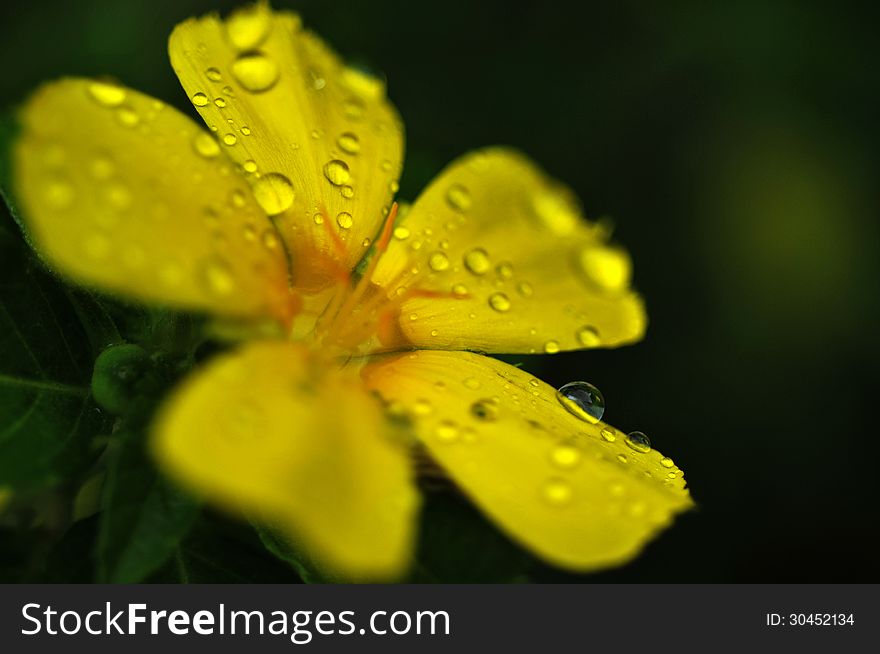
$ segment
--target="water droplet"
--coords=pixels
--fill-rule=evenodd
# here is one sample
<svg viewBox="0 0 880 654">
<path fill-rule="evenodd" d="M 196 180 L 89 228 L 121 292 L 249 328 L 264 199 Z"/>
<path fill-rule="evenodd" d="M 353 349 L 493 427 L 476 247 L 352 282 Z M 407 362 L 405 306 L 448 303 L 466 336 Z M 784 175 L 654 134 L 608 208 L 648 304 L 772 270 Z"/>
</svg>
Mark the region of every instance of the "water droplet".
<svg viewBox="0 0 880 654">
<path fill-rule="evenodd" d="M 667 473 L 667 477 L 670 479 L 675 479 L 677 475 L 677 472 L 675 471 L 671 471 Z"/>
<path fill-rule="evenodd" d="M 319 91 L 324 89 L 326 86 L 326 79 L 318 73 L 314 71 L 309 71 L 309 76 L 311 80 L 311 84 L 314 89 Z"/>
<path fill-rule="evenodd" d="M 241 208 L 245 206 L 246 202 L 246 197 L 244 192 L 237 189 L 232 192 L 231 196 L 231 200 L 234 207 Z"/>
<path fill-rule="evenodd" d="M 371 245 L 371 239 L 367 237 L 363 239 L 362 243 L 362 247 L 367 248 Z"/>
<path fill-rule="evenodd" d="M 253 174 L 259 169 L 255 161 L 250 159 L 245 161 L 242 165 L 243 169 L 246 173 Z"/>
<path fill-rule="evenodd" d="M 410 235 L 410 230 L 403 226 L 395 227 L 393 234 L 395 239 L 400 240 L 406 240 Z"/>
<path fill-rule="evenodd" d="M 350 171 L 348 165 L 343 161 L 335 159 L 325 164 L 323 168 L 324 175 L 328 181 L 335 186 L 341 186 L 350 180 Z"/>
<path fill-rule="evenodd" d="M 73 186 L 66 179 L 60 178 L 51 178 L 45 186 L 44 196 L 48 204 L 55 209 L 65 209 L 70 207 L 73 203 L 75 196 L 75 191 Z"/>
<path fill-rule="evenodd" d="M 353 224 L 353 218 L 351 214 L 347 212 L 340 212 L 337 216 L 336 221 L 340 228 L 345 229 L 350 229 Z"/>
<path fill-rule="evenodd" d="M 446 270 L 450 267 L 450 262 L 446 254 L 440 251 L 436 251 L 430 255 L 428 260 L 429 266 L 434 272 L 441 272 Z"/>
<path fill-rule="evenodd" d="M 240 130 L 241 132 L 244 136 L 248 136 L 251 134 L 251 130 L 248 126 L 244 125 L 245 126 L 241 126 Z"/>
<path fill-rule="evenodd" d="M 265 4 L 261 3 L 256 3 L 252 5 L 240 8 L 230 15 L 226 22 L 226 29 L 229 40 L 236 49 L 240 51 L 251 50 L 260 45 L 267 35 L 270 27 L 271 15 Z"/>
<path fill-rule="evenodd" d="M 555 447 L 551 450 L 551 461 L 558 467 L 564 469 L 571 469 L 575 467 L 580 463 L 582 456 L 580 450 L 571 445 L 562 444 Z"/>
<path fill-rule="evenodd" d="M 360 142 L 356 134 L 349 132 L 345 132 L 338 137 L 337 144 L 343 151 L 349 154 L 355 154 L 359 152 L 360 148 Z"/>
<path fill-rule="evenodd" d="M 660 461 L 661 465 L 666 468 L 670 468 L 674 467 L 674 463 L 672 459 L 668 457 L 663 457 Z"/>
<path fill-rule="evenodd" d="M 205 74 L 207 78 L 211 81 L 218 82 L 222 80 L 222 76 L 219 70 L 215 67 L 211 67 L 205 70 Z"/>
<path fill-rule="evenodd" d="M 596 347 L 600 345 L 600 339 L 597 330 L 591 326 L 584 326 L 576 331 L 576 336 L 580 344 L 585 347 Z"/>
<path fill-rule="evenodd" d="M 568 481 L 558 478 L 552 478 L 545 482 L 541 489 L 541 497 L 548 503 L 555 506 L 564 506 L 571 502 L 574 493 L 571 485 Z"/>
<path fill-rule="evenodd" d="M 88 91 L 92 98 L 101 105 L 107 107 L 115 107 L 121 105 L 124 101 L 126 97 L 126 92 L 124 88 L 114 83 L 93 81 L 89 84 Z"/>
<path fill-rule="evenodd" d="M 362 118 L 365 110 L 365 106 L 362 100 L 355 98 L 348 98 L 343 104 L 343 110 L 346 117 L 352 120 L 358 120 Z"/>
<path fill-rule="evenodd" d="M 233 133 L 228 133 L 223 136 L 223 142 L 228 146 L 234 146 L 237 142 L 237 138 Z"/>
<path fill-rule="evenodd" d="M 344 185 L 340 187 L 340 192 L 341 196 L 347 199 L 351 199 L 354 195 L 354 190 L 352 186 L 348 185 Z"/>
<path fill-rule="evenodd" d="M 191 98 L 192 104 L 198 107 L 203 107 L 205 106 L 210 102 L 206 94 L 200 92 L 196 92 Z"/>
<path fill-rule="evenodd" d="M 498 401 L 491 398 L 487 398 L 476 401 L 471 405 L 470 410 L 471 414 L 476 418 L 482 421 L 494 421 L 498 419 L 499 412 Z"/>
<path fill-rule="evenodd" d="M 140 117 L 136 111 L 132 107 L 123 105 L 116 110 L 116 115 L 119 122 L 123 125 L 128 127 L 132 127 L 136 125 L 140 122 Z"/>
<path fill-rule="evenodd" d="M 209 134 L 205 132 L 199 132 L 193 140 L 193 144 L 194 148 L 199 155 L 208 158 L 212 158 L 220 154 L 220 147 L 216 140 Z"/>
<path fill-rule="evenodd" d="M 453 184 L 447 191 L 446 198 L 448 203 L 453 210 L 462 213 L 468 210 L 471 205 L 472 201 L 469 190 L 460 184 Z"/>
<path fill-rule="evenodd" d="M 220 259 L 211 259 L 205 263 L 202 269 L 203 280 L 211 293 L 220 296 L 227 296 L 231 294 L 235 288 L 235 280 L 231 270 L 227 263 Z"/>
<path fill-rule="evenodd" d="M 621 453 L 617 455 L 617 460 L 621 463 L 627 463 L 628 460 L 626 455 L 622 453 Z"/>
<path fill-rule="evenodd" d="M 452 291 L 455 296 L 460 298 L 468 295 L 468 291 L 467 287 L 463 284 L 458 283 L 452 286 Z"/>
<path fill-rule="evenodd" d="M 266 213 L 270 216 L 278 215 L 288 209 L 292 204 L 295 196 L 293 186 L 287 177 L 279 173 L 269 173 L 263 175 L 255 184 L 253 188 L 254 195 L 257 201 Z"/>
<path fill-rule="evenodd" d="M 104 196 L 109 206 L 121 211 L 129 208 L 133 201 L 131 193 L 128 187 L 121 182 L 115 182 L 108 185 L 104 191 Z"/>
<path fill-rule="evenodd" d="M 476 275 L 483 275 L 490 269 L 491 265 L 488 254 L 483 248 L 475 248 L 464 254 L 464 265 L 470 272 Z"/>
<path fill-rule="evenodd" d="M 320 213 L 315 213 L 313 216 L 313 220 L 316 225 L 320 225 L 324 223 L 324 218 L 322 214 Z"/>
<path fill-rule="evenodd" d="M 238 82 L 245 90 L 255 93 L 265 92 L 274 86 L 280 75 L 279 69 L 276 63 L 261 53 L 244 54 L 232 64 L 232 74 Z"/>
<path fill-rule="evenodd" d="M 263 232 L 261 241 L 262 241 L 264 247 L 269 250 L 274 250 L 278 248 L 280 244 L 279 238 L 273 229 L 268 229 Z"/>
<path fill-rule="evenodd" d="M 649 437 L 644 433 L 640 431 L 635 431 L 627 434 L 625 441 L 630 448 L 641 453 L 648 453 L 651 449 L 651 445 Z"/>
<path fill-rule="evenodd" d="M 503 262 L 498 264 L 496 268 L 496 272 L 501 279 L 511 279 L 514 273 L 513 268 L 511 263 L 507 262 Z"/>
<path fill-rule="evenodd" d="M 480 388 L 481 384 L 477 378 L 473 377 L 468 377 L 463 380 L 463 385 L 467 388 L 472 390 L 476 390 Z"/>
<path fill-rule="evenodd" d="M 395 180 L 394 180 L 389 183 L 389 190 L 392 194 L 396 194 L 399 190 L 400 188 L 399 183 Z"/>
<path fill-rule="evenodd" d="M 383 80 L 378 77 L 358 68 L 346 67 L 343 71 L 341 77 L 343 83 L 352 91 L 361 96 L 372 99 L 378 99 L 383 95 L 385 87 Z"/>
<path fill-rule="evenodd" d="M 437 439 L 443 442 L 452 442 L 458 439 L 459 435 L 459 429 L 457 425 L 450 421 L 443 421 L 437 425 L 435 432 Z"/>
<path fill-rule="evenodd" d="M 571 234 L 577 227 L 580 221 L 576 198 L 566 189 L 557 188 L 553 189 L 546 189 L 533 197 L 533 208 L 538 222 L 556 235 L 563 236 Z"/>
<path fill-rule="evenodd" d="M 618 248 L 599 246 L 593 246 L 582 249 L 578 260 L 582 272 L 588 281 L 600 290 L 607 293 L 617 293 L 626 289 L 629 284 L 631 272 L 631 264 L 629 258 L 625 252 Z"/>
<path fill-rule="evenodd" d="M 501 312 L 507 312 L 511 307 L 510 301 L 507 295 L 501 292 L 495 292 L 490 295 L 488 299 L 489 306 L 496 311 Z"/>
<path fill-rule="evenodd" d="M 616 436 L 614 430 L 608 427 L 601 428 L 600 434 L 603 439 L 608 442 L 616 442 Z"/>
<path fill-rule="evenodd" d="M 219 108 L 224 108 L 228 105 L 225 99 L 221 97 L 217 97 L 214 101 L 215 106 Z"/>
<path fill-rule="evenodd" d="M 571 413 L 581 419 L 593 424 L 597 423 L 603 417 L 605 406 L 604 398 L 601 393 L 595 386 L 583 381 L 575 381 L 564 385 L 557 390 L 556 395 L 560 403 Z"/>
<path fill-rule="evenodd" d="M 418 416 L 425 416 L 429 415 L 433 412 L 433 408 L 430 402 L 426 399 L 421 398 L 417 400 L 413 406 L 413 413 Z"/>
<path fill-rule="evenodd" d="M 98 156 L 91 162 L 90 171 L 93 178 L 97 180 L 102 181 L 109 179 L 115 171 L 115 167 L 113 161 L 109 158 L 105 156 Z"/>
<path fill-rule="evenodd" d="M 95 232 L 87 236 L 83 244 L 86 255 L 91 258 L 97 260 L 106 258 L 110 252 L 111 248 L 111 244 L 106 235 L 100 232 Z"/>
<path fill-rule="evenodd" d="M 550 340 L 544 343 L 544 352 L 550 354 L 554 354 L 560 352 L 560 346 L 558 342 L 554 340 Z"/>
</svg>

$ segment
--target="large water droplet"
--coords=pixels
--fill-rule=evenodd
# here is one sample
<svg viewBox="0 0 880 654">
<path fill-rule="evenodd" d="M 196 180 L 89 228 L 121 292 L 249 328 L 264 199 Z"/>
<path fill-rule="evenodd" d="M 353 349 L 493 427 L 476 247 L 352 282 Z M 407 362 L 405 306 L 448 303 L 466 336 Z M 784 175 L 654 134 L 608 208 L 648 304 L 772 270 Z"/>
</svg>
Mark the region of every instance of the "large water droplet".
<svg viewBox="0 0 880 654">
<path fill-rule="evenodd" d="M 449 268 L 450 264 L 448 257 L 446 254 L 440 251 L 436 251 L 429 256 L 429 267 L 435 272 L 441 272 L 446 270 Z"/>
<path fill-rule="evenodd" d="M 553 464 L 562 469 L 571 469 L 575 467 L 580 463 L 582 456 L 580 450 L 571 445 L 563 444 L 552 448 L 550 457 Z"/>
<path fill-rule="evenodd" d="M 459 429 L 457 425 L 450 421 L 444 421 L 439 423 L 435 431 L 436 438 L 443 442 L 452 442 L 458 439 L 459 435 Z"/>
<path fill-rule="evenodd" d="M 501 292 L 495 292 L 490 295 L 488 301 L 489 305 L 493 310 L 504 313 L 510 310 L 511 304 L 507 295 Z"/>
<path fill-rule="evenodd" d="M 380 98 L 384 94 L 385 86 L 384 81 L 378 77 L 366 71 L 350 67 L 346 67 L 343 71 L 341 77 L 343 83 L 352 91 L 358 95 L 373 100 Z"/>
<path fill-rule="evenodd" d="M 576 200 L 569 191 L 561 189 L 547 189 L 537 193 L 533 199 L 533 206 L 538 222 L 556 235 L 563 236 L 571 234 L 577 227 L 580 221 Z"/>
<path fill-rule="evenodd" d="M 228 37 L 233 46 L 240 51 L 250 50 L 260 45 L 267 35 L 270 27 L 271 14 L 264 3 L 257 3 L 253 5 L 240 8 L 230 15 L 226 22 L 226 28 Z"/>
<path fill-rule="evenodd" d="M 293 186 L 287 177 L 279 173 L 269 173 L 262 176 L 255 184 L 253 190 L 256 200 L 269 216 L 277 215 L 288 209 L 292 204 L 295 196 Z"/>
<path fill-rule="evenodd" d="M 582 250 L 578 260 L 581 271 L 588 281 L 602 291 L 609 293 L 617 293 L 626 289 L 629 283 L 631 272 L 631 266 L 629 258 L 625 252 L 617 248 L 601 246 L 591 246 Z"/>
<path fill-rule="evenodd" d="M 199 132 L 195 137 L 193 141 L 193 146 L 197 153 L 206 158 L 212 158 L 220 154 L 220 148 L 218 143 L 210 134 L 203 132 Z"/>
<path fill-rule="evenodd" d="M 219 259 L 211 259 L 204 264 L 202 271 L 203 279 L 209 291 L 214 294 L 220 296 L 227 296 L 231 294 L 235 288 L 235 280 L 231 270 L 227 263 Z"/>
<path fill-rule="evenodd" d="M 337 223 L 341 229 L 350 229 L 353 224 L 353 218 L 351 214 L 347 212 L 340 212 L 337 216 Z"/>
<path fill-rule="evenodd" d="M 456 211 L 462 213 L 468 210 L 471 205 L 472 201 L 470 193 L 465 187 L 459 184 L 453 184 L 447 191 L 446 199 L 451 208 Z"/>
<path fill-rule="evenodd" d="M 581 419 L 593 424 L 597 423 L 603 417 L 605 406 L 604 398 L 601 393 L 595 386 L 583 381 L 575 381 L 564 385 L 557 390 L 556 396 L 560 403 L 571 413 Z"/>
<path fill-rule="evenodd" d="M 356 134 L 349 132 L 345 132 L 338 137 L 337 144 L 343 151 L 349 154 L 355 154 L 359 152 L 360 148 L 360 142 Z"/>
<path fill-rule="evenodd" d="M 577 330 L 576 335 L 579 343 L 584 347 L 588 347 L 590 348 L 599 346 L 601 342 L 597 330 L 591 326 L 584 326 Z"/>
<path fill-rule="evenodd" d="M 259 53 L 241 55 L 232 65 L 232 74 L 242 87 L 248 91 L 255 93 L 264 92 L 272 88 L 279 78 L 280 72 L 277 64 L 266 56 Z"/>
<path fill-rule="evenodd" d="M 464 263 L 466 268 L 472 273 L 476 275 L 482 275 L 489 271 L 491 264 L 488 254 L 483 248 L 475 248 L 464 254 Z"/>
<path fill-rule="evenodd" d="M 641 453 L 648 453 L 651 449 L 651 445 L 649 437 L 644 433 L 640 431 L 633 431 L 626 436 L 625 443 L 632 449 Z"/>
<path fill-rule="evenodd" d="M 326 163 L 323 168 L 324 175 L 328 181 L 335 186 L 341 186 L 350 180 L 350 170 L 347 164 L 343 161 L 335 159 Z"/>
<path fill-rule="evenodd" d="M 563 506 L 570 503 L 574 493 L 571 484 L 566 480 L 559 478 L 552 478 L 545 482 L 541 489 L 541 497 L 548 503 L 555 506 Z"/>
<path fill-rule="evenodd" d="M 491 398 L 487 398 L 476 401 L 472 404 L 470 410 L 471 414 L 476 418 L 482 421 L 494 421 L 498 419 L 499 411 L 498 401 Z"/>
<path fill-rule="evenodd" d="M 124 101 L 126 97 L 126 92 L 124 88 L 118 85 L 107 82 L 98 82 L 96 81 L 89 84 L 88 89 L 89 93 L 93 99 L 103 106 L 110 107 L 115 107 L 121 105 Z"/>
<path fill-rule="evenodd" d="M 206 94 L 200 92 L 196 92 L 191 98 L 192 104 L 198 107 L 203 107 L 205 106 L 210 102 Z"/>
<path fill-rule="evenodd" d="M 663 457 L 660 462 L 662 466 L 666 468 L 670 468 L 674 467 L 674 463 L 672 459 L 668 457 Z"/>
</svg>

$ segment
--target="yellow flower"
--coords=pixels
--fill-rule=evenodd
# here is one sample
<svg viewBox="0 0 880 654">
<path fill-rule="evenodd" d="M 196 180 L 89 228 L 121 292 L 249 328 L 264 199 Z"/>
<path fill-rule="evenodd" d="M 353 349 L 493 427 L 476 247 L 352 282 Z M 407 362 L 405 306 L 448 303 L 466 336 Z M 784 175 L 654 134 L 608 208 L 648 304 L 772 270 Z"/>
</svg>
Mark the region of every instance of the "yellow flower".
<svg viewBox="0 0 880 654">
<path fill-rule="evenodd" d="M 640 338 L 646 326 L 642 302 L 629 288 L 630 265 L 627 253 L 608 244 L 605 230 L 582 220 L 575 197 L 518 153 L 502 148 L 483 149 L 450 164 L 406 212 L 393 203 L 402 160 L 403 129 L 380 81 L 346 65 L 294 15 L 258 4 L 238 10 L 224 21 L 214 15 L 181 23 L 169 38 L 171 64 L 210 133 L 167 104 L 109 82 L 68 78 L 43 86 L 25 105 L 15 153 L 15 187 L 34 246 L 53 267 L 77 282 L 139 300 L 208 313 L 245 341 L 192 375 L 168 400 L 154 425 L 152 447 L 163 470 L 210 500 L 277 525 L 325 569 L 357 579 L 393 578 L 407 570 L 419 506 L 413 462 L 428 457 L 444 469 L 470 499 L 509 536 L 551 563 L 578 571 L 626 562 L 677 513 L 692 506 L 680 469 L 654 449 L 557 400 L 554 389 L 515 367 L 473 352 L 548 353 L 625 344 Z"/>
</svg>

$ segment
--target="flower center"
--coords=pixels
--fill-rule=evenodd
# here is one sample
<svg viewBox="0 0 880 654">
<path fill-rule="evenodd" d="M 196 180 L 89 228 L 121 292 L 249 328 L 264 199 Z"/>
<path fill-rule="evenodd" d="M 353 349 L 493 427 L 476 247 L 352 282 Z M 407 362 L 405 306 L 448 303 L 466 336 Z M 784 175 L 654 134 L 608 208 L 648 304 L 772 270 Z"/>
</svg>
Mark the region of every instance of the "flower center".
<svg viewBox="0 0 880 654">
<path fill-rule="evenodd" d="M 335 231 L 328 227 L 328 233 L 336 251 L 336 258 L 328 258 L 326 265 L 335 281 L 331 288 L 306 299 L 304 309 L 292 326 L 290 338 L 309 341 L 317 348 L 333 356 L 351 356 L 398 342 L 397 318 L 402 302 L 411 294 L 406 294 L 393 298 L 389 297 L 385 289 L 374 283 L 372 279 L 381 257 L 388 248 L 397 214 L 396 202 L 390 209 L 366 266 L 359 275 L 342 266 L 339 261 L 344 260 L 345 246 Z M 314 317 L 311 321 L 306 318 L 310 314 Z"/>
</svg>

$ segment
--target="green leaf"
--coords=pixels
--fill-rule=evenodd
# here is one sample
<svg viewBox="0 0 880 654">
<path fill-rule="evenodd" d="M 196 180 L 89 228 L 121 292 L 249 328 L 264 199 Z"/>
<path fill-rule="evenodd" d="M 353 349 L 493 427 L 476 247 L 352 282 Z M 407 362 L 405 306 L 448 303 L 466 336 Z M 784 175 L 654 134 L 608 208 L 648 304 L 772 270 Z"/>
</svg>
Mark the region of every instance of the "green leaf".
<svg viewBox="0 0 880 654">
<path fill-rule="evenodd" d="M 300 579 L 288 566 L 268 554 L 252 529 L 238 521 L 225 518 L 207 510 L 201 516 L 186 539 L 180 543 L 174 556 L 165 567 L 148 581 L 160 583 L 299 583 Z"/>
<path fill-rule="evenodd" d="M 86 468 L 98 453 L 92 446 L 93 437 L 108 430 L 108 419 L 91 400 L 89 388 L 95 349 L 120 338 L 112 322 L 88 294 L 69 291 L 44 271 L 27 250 L 20 236 L 11 230 L 7 217 L 0 225 L 0 485 L 20 490 L 34 490 L 52 485 Z"/>
<path fill-rule="evenodd" d="M 200 509 L 194 499 L 183 493 L 157 471 L 145 452 L 143 434 L 135 432 L 122 439 L 108 467 L 97 547 L 98 581 L 108 583 L 138 583 L 162 567 L 175 551 L 181 539 L 186 535 Z"/>
<path fill-rule="evenodd" d="M 520 582 L 528 580 L 523 574 L 533 562 L 532 557 L 504 536 L 462 496 L 450 491 L 425 492 L 419 538 L 415 560 L 409 581 L 417 583 L 503 583 Z"/>
<path fill-rule="evenodd" d="M 425 492 L 418 542 L 408 581 L 416 583 L 505 583 L 527 581 L 523 573 L 535 562 L 532 557 L 501 534 L 461 496 L 449 489 Z M 264 524 L 254 524 L 256 531 L 267 550 L 286 563 L 307 583 L 343 583 L 347 580 L 327 575 L 293 542 L 278 530 Z"/>
<path fill-rule="evenodd" d="M 313 584 L 324 583 L 344 583 L 345 579 L 337 579 L 323 571 L 299 548 L 288 538 L 282 535 L 279 530 L 268 525 L 255 523 L 254 527 L 264 547 L 273 555 L 290 566 L 305 583 Z"/>
</svg>

